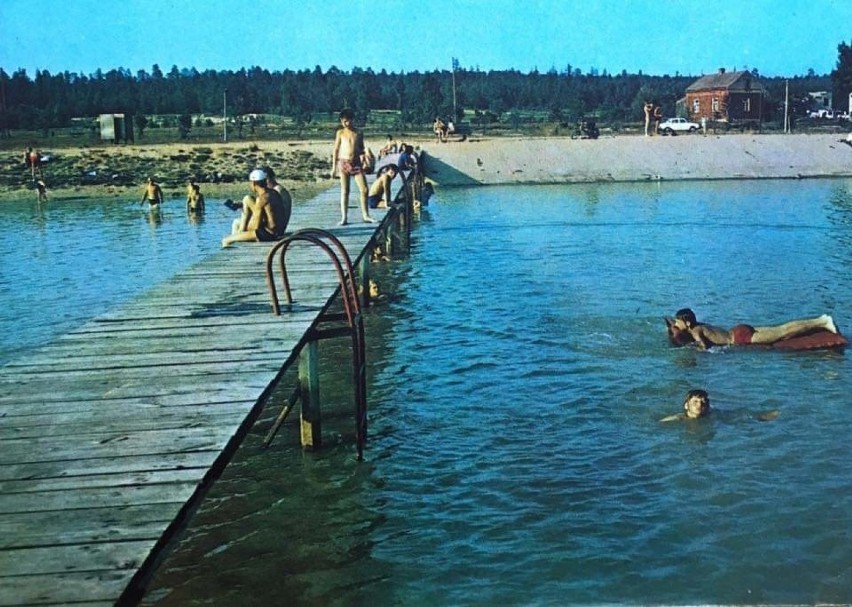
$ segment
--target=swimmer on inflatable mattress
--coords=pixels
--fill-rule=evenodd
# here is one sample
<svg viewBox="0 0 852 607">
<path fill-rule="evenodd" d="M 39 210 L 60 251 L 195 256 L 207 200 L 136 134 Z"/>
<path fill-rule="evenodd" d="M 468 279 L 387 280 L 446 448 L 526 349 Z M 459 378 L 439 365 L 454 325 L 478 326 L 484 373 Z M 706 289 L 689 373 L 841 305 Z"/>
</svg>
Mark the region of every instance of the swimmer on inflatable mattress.
<svg viewBox="0 0 852 607">
<path fill-rule="evenodd" d="M 808 349 L 837 348 L 846 346 L 849 342 L 839 332 L 831 316 L 824 314 L 816 318 L 795 320 L 778 325 L 758 327 L 742 324 L 726 329 L 698 322 L 694 312 L 688 308 L 677 310 L 674 318 L 665 317 L 669 339 L 676 347 L 693 343 L 702 350 L 715 346 L 746 345 L 759 345 L 782 349 Z"/>
</svg>

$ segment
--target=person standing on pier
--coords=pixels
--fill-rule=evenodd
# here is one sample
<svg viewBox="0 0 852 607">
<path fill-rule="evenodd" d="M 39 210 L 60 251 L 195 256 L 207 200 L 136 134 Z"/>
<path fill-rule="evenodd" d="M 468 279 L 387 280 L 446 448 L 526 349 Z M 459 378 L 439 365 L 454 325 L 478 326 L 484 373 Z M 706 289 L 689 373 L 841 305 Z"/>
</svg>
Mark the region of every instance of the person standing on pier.
<svg viewBox="0 0 852 607">
<path fill-rule="evenodd" d="M 344 109 L 339 115 L 341 126 L 337 131 L 332 154 L 332 177 L 339 173 L 341 188 L 341 197 L 340 201 L 341 215 L 340 225 L 346 225 L 348 221 L 348 208 L 350 188 L 350 177 L 354 177 L 359 190 L 360 198 L 360 207 L 363 221 L 371 224 L 375 221 L 369 214 L 367 205 L 368 189 L 363 167 L 363 157 L 365 150 L 362 135 L 353 128 L 354 113 L 349 109 Z"/>
</svg>

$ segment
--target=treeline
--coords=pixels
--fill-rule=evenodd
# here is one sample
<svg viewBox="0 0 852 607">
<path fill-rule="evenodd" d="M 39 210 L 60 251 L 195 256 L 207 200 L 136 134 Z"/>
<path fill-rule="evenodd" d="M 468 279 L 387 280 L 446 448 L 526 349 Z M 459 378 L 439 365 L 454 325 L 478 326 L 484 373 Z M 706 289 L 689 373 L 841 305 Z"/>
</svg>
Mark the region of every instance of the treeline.
<svg viewBox="0 0 852 607">
<path fill-rule="evenodd" d="M 101 113 L 164 114 L 221 116 L 226 103 L 228 116 L 255 114 L 275 114 L 290 117 L 300 124 L 309 124 L 315 115 L 336 112 L 345 107 L 352 107 L 363 121 L 369 120 L 369 110 L 397 110 L 402 126 L 426 124 L 439 115 L 450 119 L 455 108 L 457 121 L 475 114 L 478 120 L 498 119 L 507 112 L 543 112 L 549 122 L 569 123 L 590 114 L 607 123 L 636 122 L 642 119 L 642 103 L 648 99 L 662 105 L 666 115 L 675 115 L 675 103 L 698 76 L 656 76 L 623 72 L 615 75 L 594 70 L 585 74 L 569 65 L 565 69 L 525 73 L 516 70 L 488 71 L 465 69 L 426 72 L 394 73 L 357 68 L 348 73 L 333 67 L 328 69 L 270 71 L 259 67 L 230 71 L 179 69 L 176 65 L 166 74 L 155 64 L 150 71 L 118 69 L 86 75 L 37 71 L 33 79 L 22 69 L 10 75 L 0 68 L 0 132 L 8 133 L 10 129 L 45 129 L 69 126 L 74 117 L 94 117 Z M 806 98 L 809 91 L 832 91 L 834 77 L 812 73 L 790 78 L 763 78 L 753 70 L 768 91 L 765 115 L 770 120 L 784 109 L 785 85 L 789 85 L 789 98 L 796 103 Z"/>
</svg>

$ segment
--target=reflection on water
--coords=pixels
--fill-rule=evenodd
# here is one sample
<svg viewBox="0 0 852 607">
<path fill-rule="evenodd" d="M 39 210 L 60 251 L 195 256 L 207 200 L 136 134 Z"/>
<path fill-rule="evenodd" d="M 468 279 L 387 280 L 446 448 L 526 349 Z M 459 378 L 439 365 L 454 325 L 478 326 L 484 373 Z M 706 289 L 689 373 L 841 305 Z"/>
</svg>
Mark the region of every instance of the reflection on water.
<svg viewBox="0 0 852 607">
<path fill-rule="evenodd" d="M 228 232 L 233 213 L 216 200 L 208 205 L 209 222 L 187 221 L 182 201 L 167 201 L 160 210 L 150 211 L 134 202 L 111 199 L 91 199 L 51 200 L 41 205 L 34 199 L 3 202 L 0 206 L 3 221 L 0 227 L 0 301 L 4 302 L 5 313 L 0 316 L 0 363 L 31 347 L 43 343 L 153 286 L 219 249 L 222 234 Z"/>
<path fill-rule="evenodd" d="M 852 317 L 852 278 L 843 269 L 849 262 L 849 182 L 793 181 L 458 189 L 438 192 L 415 229 L 412 259 L 377 265 L 375 278 L 389 297 L 367 315 L 370 370 L 370 431 L 365 463 L 355 461 L 347 340 L 321 344 L 326 451 L 301 453 L 296 422 L 288 422 L 267 451 L 259 445 L 278 408 L 271 405 L 156 576 L 145 603 L 163 605 L 535 605 L 605 603 L 849 603 L 852 598 L 852 547 L 844 531 L 852 526 L 852 501 L 846 449 L 852 372 L 848 355 L 829 352 L 796 353 L 727 348 L 704 352 L 668 347 L 661 317 L 687 305 L 717 324 L 769 323 L 830 311 L 844 328 Z M 195 234 L 181 214 L 173 214 L 153 231 L 139 215 L 118 230 L 158 262 L 136 265 L 142 289 L 162 260 L 215 248 L 219 235 L 210 216 Z M 660 424 L 659 418 L 678 411 L 688 389 L 707 388 L 720 415 L 693 423 Z M 98 246 L 82 237 L 70 265 L 86 260 L 90 275 Z M 48 238 L 32 249 L 36 265 L 55 255 Z M 772 422 L 756 421 L 755 412 L 778 410 Z M 98 224 L 103 231 L 115 211 L 103 208 Z M 290 376 L 274 401 L 289 395 Z"/>
</svg>

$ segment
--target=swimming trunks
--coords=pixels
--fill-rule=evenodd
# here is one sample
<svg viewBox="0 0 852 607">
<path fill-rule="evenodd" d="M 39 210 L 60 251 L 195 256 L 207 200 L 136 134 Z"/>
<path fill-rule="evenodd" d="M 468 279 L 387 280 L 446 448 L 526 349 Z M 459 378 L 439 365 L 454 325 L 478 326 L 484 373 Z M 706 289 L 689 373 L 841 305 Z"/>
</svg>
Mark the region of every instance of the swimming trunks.
<svg viewBox="0 0 852 607">
<path fill-rule="evenodd" d="M 363 169 L 361 165 L 359 160 L 338 160 L 338 167 L 342 174 L 349 175 L 357 175 L 361 173 Z"/>
<path fill-rule="evenodd" d="M 734 327 L 730 330 L 733 340 L 733 345 L 748 345 L 752 343 L 752 337 L 756 330 L 750 325 L 741 324 Z"/>
<path fill-rule="evenodd" d="M 368 207 L 372 209 L 378 208 L 378 207 L 382 200 L 382 195 L 373 195 L 368 197 Z"/>
<path fill-rule="evenodd" d="M 263 228 L 261 228 L 255 231 L 255 236 L 258 242 L 269 242 L 276 241 L 281 239 L 283 235 L 278 235 L 271 233 Z"/>
</svg>

